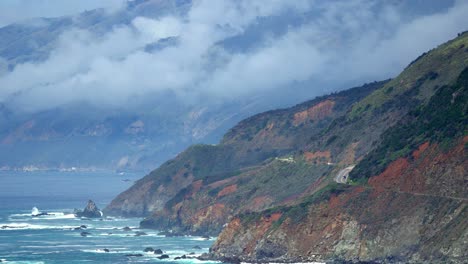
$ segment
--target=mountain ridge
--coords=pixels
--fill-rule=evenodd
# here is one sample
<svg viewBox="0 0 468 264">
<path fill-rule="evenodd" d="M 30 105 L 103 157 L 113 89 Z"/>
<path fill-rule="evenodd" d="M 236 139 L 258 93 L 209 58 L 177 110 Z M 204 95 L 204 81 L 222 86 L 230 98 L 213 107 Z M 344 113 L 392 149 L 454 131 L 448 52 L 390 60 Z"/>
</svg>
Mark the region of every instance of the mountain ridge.
<svg viewBox="0 0 468 264">
<path fill-rule="evenodd" d="M 296 126 L 296 131 L 302 131 L 302 138 L 293 133 L 294 137 L 288 136 L 287 128 L 294 119 L 294 113 L 313 108 L 323 101 L 333 99 L 337 105 L 343 104 L 348 105 L 353 102 L 352 96 L 361 98 L 377 87 L 381 86 L 383 82 L 376 82 L 354 89 L 355 93 L 341 92 L 318 98 L 285 110 L 279 110 L 258 114 L 241 122 L 230 131 L 218 145 L 195 145 L 180 154 L 174 159 L 167 162 L 134 185 L 132 189 L 138 186 L 142 188 L 147 184 L 153 185 L 152 189 L 166 190 L 168 186 L 162 187 L 166 182 L 178 192 L 199 180 L 205 179 L 206 184 L 241 173 L 240 169 L 244 168 L 247 172 L 251 170 L 250 166 L 255 165 L 269 159 L 284 155 L 291 150 L 307 141 L 310 134 L 318 133 L 322 127 L 329 123 L 331 119 L 327 118 L 312 122 L 306 123 Z M 108 213 L 119 214 L 128 210 L 113 210 L 124 204 L 148 204 L 147 199 L 154 194 L 150 192 L 143 203 L 139 203 L 137 199 L 132 198 L 131 192 L 125 192 L 117 198 L 104 210 Z M 268 121 L 277 123 L 273 125 L 262 122 L 258 125 L 258 119 L 270 118 L 272 114 L 277 117 Z M 136 215 L 146 215 L 153 210 L 143 210 L 146 206 L 142 206 Z M 347 107 L 337 108 L 331 115 L 339 115 Z M 159 209 L 163 209 L 164 202 L 158 201 Z M 178 181 L 183 179 L 177 175 L 187 175 L 183 180 L 184 184 Z M 274 142 L 268 138 L 280 139 Z M 171 193 L 172 199 L 177 193 Z M 230 139 L 229 135 L 237 135 Z M 254 146 L 252 142 L 259 142 Z M 170 177 L 174 177 L 171 182 Z"/>
<path fill-rule="evenodd" d="M 456 38 L 432 50 L 411 64 L 395 79 L 355 89 L 339 99 L 345 92 L 327 96 L 287 109 L 271 111 L 248 118 L 227 132 L 218 146 L 194 146 L 159 168 L 118 197 L 104 210 L 109 214 L 133 215 L 131 208 L 137 207 L 138 215 L 149 216 L 141 222 L 141 227 L 171 230 L 176 234 L 221 234 L 206 257 L 211 259 L 245 261 L 312 261 L 333 259 L 343 261 L 435 261 L 446 260 L 458 262 L 464 258 L 462 241 L 466 233 L 466 197 L 460 197 L 466 187 L 466 137 L 467 126 L 466 105 L 465 91 L 468 60 L 468 33 L 462 33 Z M 436 127 L 435 133 L 451 139 L 450 144 L 430 140 L 420 129 Z M 334 182 L 335 177 L 344 169 L 354 166 L 344 184 Z M 449 232 L 451 239 L 440 242 L 427 242 L 443 236 L 446 225 L 452 225 L 457 232 Z M 430 192 L 421 192 L 425 187 L 445 193 L 456 192 L 446 197 L 433 196 Z M 457 133 L 449 134 L 439 119 L 447 114 L 446 125 Z M 388 157 L 375 161 L 372 156 L 382 152 Z M 433 219 L 434 232 L 430 233 L 427 218 Z M 400 246 L 394 239 L 400 235 L 406 237 Z M 297 243 L 308 240 L 307 247 L 301 247 Z M 404 229 L 406 218 L 408 223 L 414 230 Z M 395 144 L 389 138 L 398 138 L 402 143 Z M 359 89 L 368 93 L 352 96 Z M 398 132 L 399 127 L 405 131 L 411 127 L 408 133 Z M 362 213 L 361 208 L 369 208 L 369 213 Z M 439 109 L 440 115 L 429 114 Z M 362 171 L 371 171 L 370 178 Z M 374 224 L 371 219 L 382 219 Z M 430 255 L 440 246 L 437 254 Z M 444 218 L 453 219 L 447 223 Z"/>
<path fill-rule="evenodd" d="M 413 148 L 410 157 L 399 158 L 390 163 L 381 174 L 370 177 L 366 184 L 333 184 L 308 197 L 298 205 L 290 207 L 271 208 L 263 212 L 236 216 L 223 231 L 211 250 L 211 258 L 228 260 L 253 261 L 297 261 L 301 262 L 330 260 L 358 262 L 363 261 L 372 261 L 388 263 L 401 262 L 439 262 L 462 263 L 466 258 L 463 241 L 466 241 L 468 224 L 466 220 L 467 214 L 468 197 L 466 191 L 467 147 L 468 141 L 467 130 L 468 68 L 464 69 L 455 85 L 439 90 L 425 107 L 420 110 L 423 114 L 417 117 L 439 128 L 438 114 L 434 114 L 434 105 L 446 105 L 440 116 L 453 111 L 456 117 L 449 117 L 448 126 L 445 131 L 457 131 L 458 135 L 445 135 L 449 143 L 442 139 L 427 141 Z M 449 123 L 461 125 L 463 129 L 457 128 Z M 418 128 L 419 122 L 409 123 Z"/>
</svg>

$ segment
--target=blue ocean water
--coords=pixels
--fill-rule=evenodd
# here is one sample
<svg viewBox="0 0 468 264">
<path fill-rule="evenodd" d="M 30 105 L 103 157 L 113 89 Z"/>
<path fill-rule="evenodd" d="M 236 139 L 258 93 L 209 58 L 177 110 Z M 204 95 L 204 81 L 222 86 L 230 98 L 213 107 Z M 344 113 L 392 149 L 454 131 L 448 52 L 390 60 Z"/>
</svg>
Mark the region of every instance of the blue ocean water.
<svg viewBox="0 0 468 264">
<path fill-rule="evenodd" d="M 101 209 L 116 195 L 130 186 L 134 180 L 139 179 L 141 175 L 128 174 L 122 175 L 110 172 L 0 172 L 0 258 L 3 262 L 12 263 L 194 263 L 202 262 L 195 259 L 174 260 L 175 257 L 186 255 L 193 258 L 207 251 L 215 239 L 206 240 L 200 237 L 175 237 L 169 238 L 159 235 L 157 230 L 138 229 L 140 218 L 115 218 L 107 217 L 101 220 L 97 219 L 90 220 L 77 218 L 72 214 L 74 208 L 84 208 L 89 198 L 94 200 Z M 162 260 L 157 259 L 160 255 L 149 252 L 143 252 L 146 247 L 163 250 L 171 258 Z M 51 214 L 33 218 L 31 211 L 33 207 L 37 207 L 42 212 L 47 212 Z M 74 229 L 84 224 L 86 229 L 78 230 Z M 125 256 L 129 254 L 142 254 L 142 256 Z M 125 231 L 123 227 L 130 227 L 132 231 Z M 89 232 L 87 236 L 82 236 L 81 232 Z"/>
</svg>

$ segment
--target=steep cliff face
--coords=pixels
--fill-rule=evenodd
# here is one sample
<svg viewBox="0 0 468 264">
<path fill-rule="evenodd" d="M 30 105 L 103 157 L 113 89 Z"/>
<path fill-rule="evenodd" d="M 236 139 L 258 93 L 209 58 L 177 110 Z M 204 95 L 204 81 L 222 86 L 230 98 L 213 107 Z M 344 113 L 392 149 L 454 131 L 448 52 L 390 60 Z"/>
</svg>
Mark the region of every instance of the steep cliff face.
<svg viewBox="0 0 468 264">
<path fill-rule="evenodd" d="M 290 173 L 296 180 L 288 190 L 287 195 L 293 195 L 304 188 L 305 171 L 313 171 L 314 167 L 306 166 L 302 160 L 291 162 L 275 158 L 284 156 L 309 141 L 311 136 L 319 133 L 335 118 L 343 115 L 350 106 L 384 84 L 386 82 L 376 82 L 342 92 L 317 98 L 291 108 L 262 113 L 242 121 L 228 132 L 219 145 L 196 145 L 189 148 L 142 179 L 129 189 L 115 198 L 105 210 L 106 214 L 130 216 L 160 215 L 166 219 L 160 220 L 151 218 L 144 222 L 144 226 L 158 228 L 170 227 L 178 223 L 184 223 L 179 229 L 189 232 L 219 232 L 222 226 L 233 212 L 238 212 L 231 205 L 237 206 L 240 193 L 253 201 L 249 208 L 258 210 L 263 209 L 282 199 L 271 198 L 267 195 L 260 197 L 259 193 L 272 191 L 263 187 L 262 181 L 272 181 L 275 189 L 284 189 L 280 181 L 286 170 L 277 164 L 288 164 L 295 171 L 301 171 L 300 176 Z M 209 213 L 216 212 L 215 216 L 205 217 L 202 225 L 192 224 L 185 226 L 192 219 L 198 219 L 191 214 L 204 207 Z M 304 111 L 321 116 L 317 119 L 304 120 L 300 125 L 294 126 L 295 115 Z M 327 168 L 321 165 L 305 183 L 309 183 L 323 174 Z M 238 190 L 218 196 L 218 192 L 230 184 L 238 185 Z M 207 205 L 219 208 L 219 203 L 226 206 L 226 210 L 208 210 Z M 181 207 L 181 202 L 187 203 L 187 200 L 197 200 L 189 205 Z M 277 179 L 269 179 L 268 173 L 277 174 Z M 327 105 L 325 113 L 322 108 L 324 104 Z M 183 215 L 180 210 L 189 210 Z M 208 223 L 214 221 L 215 225 Z"/>
<path fill-rule="evenodd" d="M 209 257 L 223 260 L 262 261 L 305 261 L 320 260 L 406 262 L 446 262 L 463 263 L 468 258 L 466 240 L 468 236 L 468 184 L 467 163 L 468 129 L 468 61 L 465 54 L 461 61 L 465 68 L 451 84 L 438 87 L 429 99 L 419 101 L 392 127 L 386 130 L 372 151 L 363 158 L 351 172 L 349 184 L 332 184 L 317 190 L 296 206 L 270 208 L 260 213 L 237 215 L 222 232 L 212 249 Z M 460 43 L 460 39 L 466 40 L 466 35 L 451 43 Z M 273 219 L 271 215 L 281 215 Z"/>
<path fill-rule="evenodd" d="M 199 180 L 194 182 L 166 203 L 164 209 L 156 211 L 140 224 L 144 227 L 163 229 L 170 229 L 178 233 L 201 234 L 217 235 L 221 230 L 224 224 L 228 222 L 231 216 L 242 212 L 259 211 L 294 200 L 298 194 L 305 192 L 308 187 L 329 171 L 328 165 L 310 165 L 303 160 L 285 159 L 273 160 L 267 164 L 231 177 L 212 182 L 207 180 Z M 289 180 L 285 183 L 285 177 Z"/>
<path fill-rule="evenodd" d="M 234 218 L 223 231 L 211 249 L 210 257 L 223 260 L 260 261 L 264 262 L 293 261 L 342 260 L 347 261 L 426 262 L 430 261 L 463 263 L 468 258 L 466 242 L 468 235 L 468 198 L 466 192 L 467 173 L 466 148 L 468 137 L 457 138 L 454 148 L 443 150 L 436 144 L 415 150 L 412 154 L 413 160 L 398 160 L 389 165 L 387 169 L 379 175 L 369 178 L 369 185 L 359 186 L 333 185 L 309 197 L 297 206 L 274 208 L 264 212 L 240 215 Z"/>
</svg>

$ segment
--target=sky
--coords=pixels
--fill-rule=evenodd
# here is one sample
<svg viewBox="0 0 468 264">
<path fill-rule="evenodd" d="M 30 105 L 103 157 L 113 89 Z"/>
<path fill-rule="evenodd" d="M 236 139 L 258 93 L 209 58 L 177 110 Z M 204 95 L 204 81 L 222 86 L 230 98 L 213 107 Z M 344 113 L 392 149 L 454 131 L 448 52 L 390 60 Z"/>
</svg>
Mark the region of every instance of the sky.
<svg viewBox="0 0 468 264">
<path fill-rule="evenodd" d="M 351 0 L 318 1 L 310 0 L 283 1 L 246 0 L 196 0 L 185 13 L 170 13 L 154 18 L 136 15 L 128 25 L 116 25 L 105 34 L 96 34 L 86 29 L 72 27 L 58 37 L 48 58 L 44 61 L 18 63 L 13 71 L 0 75 L 0 101 L 25 111 L 37 111 L 77 102 L 85 102 L 110 107 L 127 103 L 133 99 L 171 92 L 183 103 L 202 104 L 259 96 L 269 96 L 291 92 L 291 96 L 305 99 L 328 92 L 348 88 L 368 82 L 394 77 L 419 55 L 455 37 L 458 33 L 468 29 L 468 1 L 446 1 L 443 7 L 435 1 L 414 1 L 409 6 L 401 1 Z M 124 8 L 121 1 L 87 1 L 5 0 L 0 2 L 0 24 L 37 16 L 41 17 L 67 15 L 97 7 L 104 7 L 112 13 Z M 297 86 L 307 87 L 300 90 L 293 90 Z M 152 0 L 157 4 L 162 0 Z"/>
<path fill-rule="evenodd" d="M 13 23 L 33 18 L 42 17 L 58 17 L 68 15 L 73 15 L 88 10 L 92 10 L 98 8 L 115 9 L 121 7 L 124 0 L 0 0 L 0 27 Z"/>
</svg>

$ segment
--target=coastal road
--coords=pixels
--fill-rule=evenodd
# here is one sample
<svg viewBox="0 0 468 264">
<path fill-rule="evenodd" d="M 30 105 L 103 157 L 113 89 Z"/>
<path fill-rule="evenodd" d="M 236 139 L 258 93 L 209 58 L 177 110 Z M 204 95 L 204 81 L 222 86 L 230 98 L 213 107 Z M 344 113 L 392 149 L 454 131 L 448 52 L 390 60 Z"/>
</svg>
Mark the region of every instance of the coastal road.
<svg viewBox="0 0 468 264">
<path fill-rule="evenodd" d="M 339 173 L 335 176 L 334 181 L 338 183 L 347 184 L 348 176 L 349 174 L 355 166 L 356 165 L 351 165 L 339 171 Z"/>
</svg>

